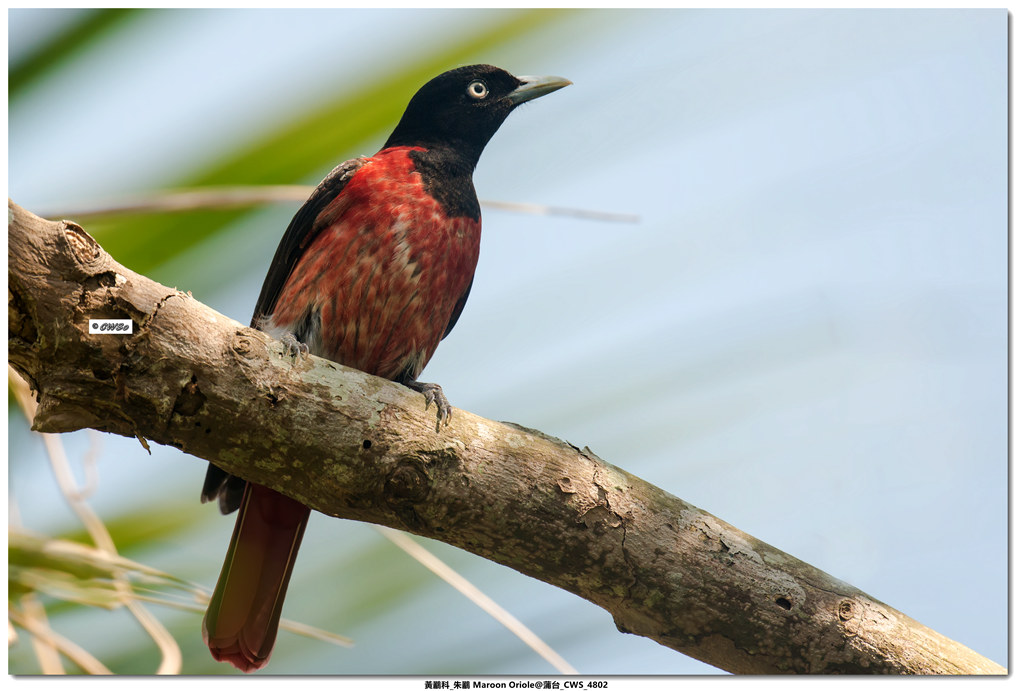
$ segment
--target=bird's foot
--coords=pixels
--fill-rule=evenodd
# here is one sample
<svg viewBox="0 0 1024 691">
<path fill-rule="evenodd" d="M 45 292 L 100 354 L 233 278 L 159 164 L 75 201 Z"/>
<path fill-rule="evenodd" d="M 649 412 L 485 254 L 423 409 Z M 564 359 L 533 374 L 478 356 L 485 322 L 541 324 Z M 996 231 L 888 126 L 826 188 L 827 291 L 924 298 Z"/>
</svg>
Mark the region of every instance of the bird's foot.
<svg viewBox="0 0 1024 691">
<path fill-rule="evenodd" d="M 437 406 L 437 431 L 443 425 L 447 426 L 451 418 L 452 411 L 452 407 L 444 394 L 440 385 L 432 383 L 414 382 L 406 382 L 405 385 L 414 390 L 423 394 L 426 400 L 426 409 L 434 402 Z"/>
<path fill-rule="evenodd" d="M 285 347 L 285 354 L 293 357 L 300 358 L 309 354 L 309 349 L 306 343 L 299 341 L 295 334 L 286 331 L 280 338 Z"/>
</svg>

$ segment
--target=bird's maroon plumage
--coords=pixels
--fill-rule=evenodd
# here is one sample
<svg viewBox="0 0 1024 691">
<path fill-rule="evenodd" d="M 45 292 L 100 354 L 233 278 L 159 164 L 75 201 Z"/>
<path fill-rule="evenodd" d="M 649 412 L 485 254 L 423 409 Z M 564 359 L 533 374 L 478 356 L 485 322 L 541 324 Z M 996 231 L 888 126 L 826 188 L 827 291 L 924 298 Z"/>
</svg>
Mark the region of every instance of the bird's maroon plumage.
<svg viewBox="0 0 1024 691">
<path fill-rule="evenodd" d="M 448 217 L 438 202 L 425 192 L 407 146 L 384 149 L 372 158 L 358 160 L 359 165 L 342 191 L 319 215 L 329 226 L 309 245 L 283 288 L 275 310 L 267 325 L 272 329 L 290 330 L 305 317 L 304 312 L 312 305 L 321 322 L 317 355 L 391 380 L 405 373 L 416 379 L 442 338 L 458 300 L 470 286 L 479 253 L 480 218 Z M 324 285 L 337 288 L 325 294 Z"/>
<path fill-rule="evenodd" d="M 484 146 L 513 108 L 524 102 L 569 84 L 562 78 L 517 77 L 492 66 L 474 65 L 446 72 L 419 89 L 384 148 L 372 157 L 349 160 L 330 173 L 294 217 L 274 255 L 251 324 L 290 343 L 296 351 L 302 350 L 410 386 L 438 405 L 438 421 L 446 422 L 451 409 L 438 386 L 415 381 L 441 340 L 450 332 L 466 303 L 479 253 L 480 215 L 471 175 Z M 249 673 L 266 665 L 274 643 L 286 589 L 310 509 L 270 489 L 242 481 L 210 465 L 203 491 L 203 501 L 218 499 L 223 513 L 240 510 L 226 560 L 204 621 L 204 637 L 214 657 Z"/>
</svg>

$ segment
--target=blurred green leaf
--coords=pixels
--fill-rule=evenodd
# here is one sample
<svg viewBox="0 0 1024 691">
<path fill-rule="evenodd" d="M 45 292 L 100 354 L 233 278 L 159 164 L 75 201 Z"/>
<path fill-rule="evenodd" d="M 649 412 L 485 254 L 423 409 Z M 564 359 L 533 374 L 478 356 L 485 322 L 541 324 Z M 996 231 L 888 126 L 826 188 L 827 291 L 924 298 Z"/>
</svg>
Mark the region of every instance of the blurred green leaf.
<svg viewBox="0 0 1024 691">
<path fill-rule="evenodd" d="M 121 575 L 143 576 L 178 586 L 192 588 L 187 583 L 164 572 L 126 558 L 117 554 L 112 554 L 83 543 L 35 535 L 16 530 L 9 530 L 8 537 L 9 566 L 24 569 L 36 568 L 62 572 L 75 577 L 84 579 L 105 578 L 113 579 Z"/>
<path fill-rule="evenodd" d="M 112 581 L 99 578 L 82 578 L 69 572 L 42 568 L 23 568 L 12 565 L 9 568 L 9 597 L 18 596 L 30 593 L 42 593 L 58 599 L 84 605 L 112 609 L 124 604 Z"/>
<path fill-rule="evenodd" d="M 175 504 L 170 506 L 156 506 L 148 507 L 145 512 L 130 512 L 114 517 L 104 517 L 104 524 L 121 553 L 127 554 L 148 549 L 165 541 L 177 539 L 193 527 L 203 522 L 207 517 L 207 513 L 199 510 L 196 506 Z M 64 535 L 62 539 L 78 543 L 89 543 L 90 539 L 85 529 Z"/>
<path fill-rule="evenodd" d="M 123 8 L 92 10 L 82 13 L 79 21 L 73 23 L 46 41 L 36 45 L 32 51 L 9 67 L 8 86 L 9 100 L 13 102 L 30 87 L 72 61 L 121 27 L 140 10 Z M 57 12 L 61 10 L 48 9 L 35 11 Z"/>
<path fill-rule="evenodd" d="M 195 592 L 195 587 L 165 572 L 82 543 L 34 535 L 15 530 L 9 530 L 8 540 L 9 582 L 9 597 L 34 592 L 44 593 L 57 599 L 86 605 L 113 608 L 123 604 L 123 595 L 118 592 L 115 580 L 123 579 L 134 587 L 165 588 Z"/>
</svg>

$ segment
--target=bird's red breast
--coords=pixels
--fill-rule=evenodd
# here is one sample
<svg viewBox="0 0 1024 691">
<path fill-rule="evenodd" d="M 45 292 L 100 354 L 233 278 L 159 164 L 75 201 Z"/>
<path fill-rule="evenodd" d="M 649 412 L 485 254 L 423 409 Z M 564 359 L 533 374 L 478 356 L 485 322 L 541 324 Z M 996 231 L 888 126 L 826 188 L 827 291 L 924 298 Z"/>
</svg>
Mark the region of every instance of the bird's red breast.
<svg viewBox="0 0 1024 691">
<path fill-rule="evenodd" d="M 306 339 L 312 353 L 391 380 L 407 373 L 413 380 L 425 366 L 443 336 L 455 306 L 470 285 L 479 254 L 480 218 L 450 217 L 426 190 L 409 152 L 424 150 L 418 147 L 392 147 L 360 161 L 360 165 L 339 195 L 319 213 L 314 223 L 322 228 L 287 278 L 268 322 L 269 330 L 300 331 L 295 326 L 312 317 L 320 323 Z"/>
</svg>

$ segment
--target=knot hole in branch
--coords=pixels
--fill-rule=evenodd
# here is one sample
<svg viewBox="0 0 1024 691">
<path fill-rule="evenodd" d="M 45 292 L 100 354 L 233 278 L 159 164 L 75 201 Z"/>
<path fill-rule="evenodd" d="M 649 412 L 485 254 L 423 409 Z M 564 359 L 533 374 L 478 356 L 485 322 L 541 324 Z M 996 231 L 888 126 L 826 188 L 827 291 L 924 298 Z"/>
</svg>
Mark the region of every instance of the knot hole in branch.
<svg viewBox="0 0 1024 691">
<path fill-rule="evenodd" d="M 186 417 L 196 415 L 203 406 L 206 400 L 206 396 L 201 390 L 198 384 L 197 377 L 193 374 L 189 382 L 185 384 L 176 399 L 173 412 Z"/>
</svg>

